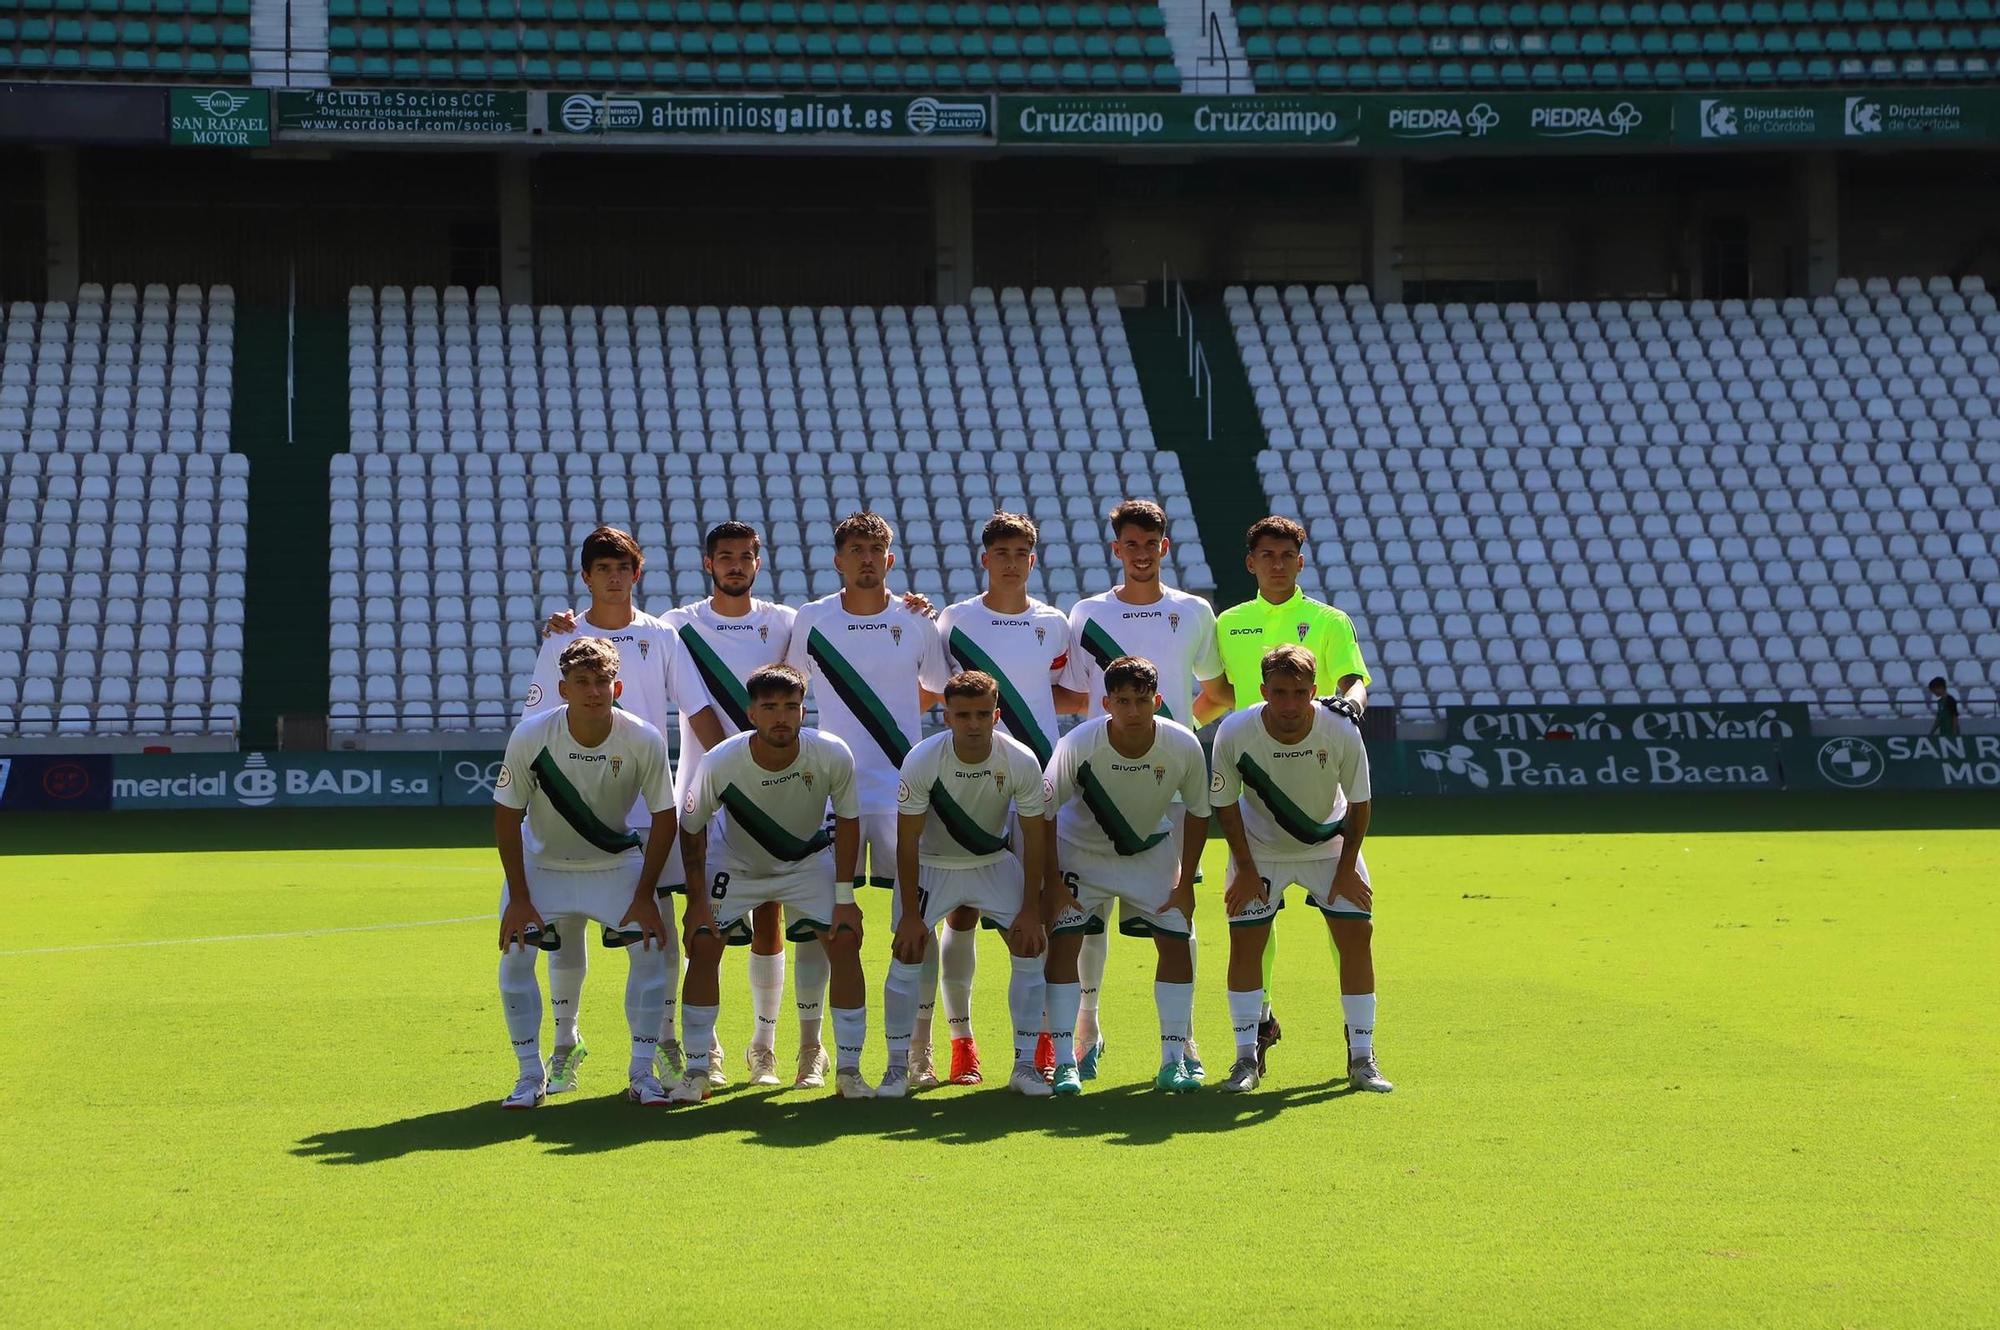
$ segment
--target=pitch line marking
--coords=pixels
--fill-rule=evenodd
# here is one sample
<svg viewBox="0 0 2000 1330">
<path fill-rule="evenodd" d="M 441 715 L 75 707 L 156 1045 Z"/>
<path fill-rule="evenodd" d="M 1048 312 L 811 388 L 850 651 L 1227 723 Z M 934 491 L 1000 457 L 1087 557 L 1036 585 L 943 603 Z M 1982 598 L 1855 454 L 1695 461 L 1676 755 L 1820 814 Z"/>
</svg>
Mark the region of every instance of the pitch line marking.
<svg viewBox="0 0 2000 1330">
<path fill-rule="evenodd" d="M 307 938 L 366 932 L 404 930 L 492 921 L 493 914 L 430 920 L 275 932 L 99 943 L 0 951 L 0 957 L 19 957 L 123 949 L 132 949 L 203 944 Z"/>
</svg>

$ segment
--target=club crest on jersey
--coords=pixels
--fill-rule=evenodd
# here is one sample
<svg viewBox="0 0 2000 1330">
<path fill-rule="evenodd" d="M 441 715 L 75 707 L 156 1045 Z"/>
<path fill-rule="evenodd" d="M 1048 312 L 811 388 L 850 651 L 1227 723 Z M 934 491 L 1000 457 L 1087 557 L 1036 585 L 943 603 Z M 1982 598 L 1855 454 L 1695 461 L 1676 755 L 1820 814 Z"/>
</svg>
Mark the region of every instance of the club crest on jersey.
<svg viewBox="0 0 2000 1330">
<path fill-rule="evenodd" d="M 1296 625 L 1296 630 L 1298 638 L 1301 643 L 1305 642 L 1309 635 L 1310 629 L 1309 623 L 1302 622 Z"/>
<path fill-rule="evenodd" d="M 1181 617 L 1179 613 L 1175 612 L 1170 612 L 1168 616 L 1170 627 L 1170 632 L 1177 633 L 1178 627 Z"/>
<path fill-rule="evenodd" d="M 899 646 L 903 634 L 903 630 L 901 626 L 892 625 L 890 629 L 893 645 Z"/>
<path fill-rule="evenodd" d="M 1324 770 L 1327 765 L 1329 759 L 1329 755 L 1327 750 L 1323 748 L 1318 750 L 1316 754 L 1320 768 Z"/>
<path fill-rule="evenodd" d="M 650 646 L 650 640 L 642 638 L 638 642 L 642 661 L 648 658 Z"/>
<path fill-rule="evenodd" d="M 811 789 L 813 782 L 813 773 L 809 770 L 802 770 L 800 774 L 807 789 Z"/>
<path fill-rule="evenodd" d="M 760 642 L 768 642 L 769 628 L 768 624 L 760 624 L 757 630 L 760 638 Z"/>
<path fill-rule="evenodd" d="M 1005 769 L 996 769 L 992 772 L 997 792 L 1004 794 L 1006 789 L 1007 775 Z"/>
<path fill-rule="evenodd" d="M 1153 767 L 1153 774 L 1155 775 L 1156 785 L 1164 784 L 1163 783 L 1166 772 L 1164 767 L 1157 765 Z"/>
<path fill-rule="evenodd" d="M 1046 634 L 1047 629 L 1041 626 L 1037 626 L 1034 630 L 1038 641 L 1038 645 L 1045 644 Z"/>
<path fill-rule="evenodd" d="M 612 755 L 609 760 L 609 769 L 611 777 L 615 780 L 618 776 L 623 762 L 622 756 L 618 755 Z"/>
</svg>

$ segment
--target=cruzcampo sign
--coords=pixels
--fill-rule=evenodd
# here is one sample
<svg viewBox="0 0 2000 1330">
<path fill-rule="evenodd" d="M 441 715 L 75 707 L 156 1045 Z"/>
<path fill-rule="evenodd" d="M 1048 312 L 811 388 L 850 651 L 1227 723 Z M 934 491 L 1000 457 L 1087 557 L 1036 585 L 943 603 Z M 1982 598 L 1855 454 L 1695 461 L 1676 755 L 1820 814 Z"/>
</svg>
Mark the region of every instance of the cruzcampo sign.
<svg viewBox="0 0 2000 1330">
<path fill-rule="evenodd" d="M 1272 94 L 1238 97 L 1162 96 L 1103 97 L 1006 96 L 999 99 L 998 138 L 1003 143 L 1106 145 L 1182 145 L 1227 144 L 1303 146 L 1353 144 L 1360 134 L 1359 98 Z"/>
<path fill-rule="evenodd" d="M 1361 143 L 1365 147 L 1457 151 L 1476 150 L 1613 149 L 1664 144 L 1670 139 L 1672 101 L 1662 94 L 1563 94 L 1547 93 L 1371 98 L 1362 107 Z"/>
<path fill-rule="evenodd" d="M 169 143 L 181 146 L 259 147 L 269 145 L 271 125 L 269 92 L 264 88 L 174 89 L 169 93 Z"/>
<path fill-rule="evenodd" d="M 545 93 L 548 132 L 560 136 L 709 138 L 723 140 L 768 140 L 820 137 L 846 137 L 895 140 L 991 139 L 991 102 L 984 96 L 907 96 L 882 94 L 690 95 L 602 95 L 590 93 Z"/>
<path fill-rule="evenodd" d="M 302 136 L 331 135 L 375 135 L 474 136 L 527 133 L 527 93 L 478 90 L 419 90 L 316 89 L 279 91 L 276 95 L 278 127 L 283 134 Z"/>
</svg>

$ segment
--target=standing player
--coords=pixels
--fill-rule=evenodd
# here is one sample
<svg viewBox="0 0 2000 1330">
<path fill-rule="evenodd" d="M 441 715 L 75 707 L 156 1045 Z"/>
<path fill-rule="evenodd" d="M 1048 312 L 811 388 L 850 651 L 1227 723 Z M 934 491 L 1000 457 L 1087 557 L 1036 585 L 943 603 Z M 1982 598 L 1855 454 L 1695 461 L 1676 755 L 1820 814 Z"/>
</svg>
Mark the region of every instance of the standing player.
<svg viewBox="0 0 2000 1330">
<path fill-rule="evenodd" d="M 921 713 L 939 700 L 949 672 L 935 621 L 888 595 L 886 577 L 895 564 L 892 527 L 874 512 L 857 512 L 844 519 L 835 529 L 834 561 L 842 579 L 843 591 L 805 604 L 797 613 L 785 662 L 812 679 L 820 729 L 841 739 L 853 753 L 860 806 L 862 847 L 853 884 L 895 887 L 896 811 L 900 767 L 919 737 Z M 909 1077 L 917 1089 L 937 1085 L 927 1037 L 914 1044 Z M 937 970 L 935 958 L 926 958 L 924 984 L 934 990 Z M 812 996 L 801 981 L 794 986 L 802 1001 Z M 919 1010 L 919 1026 L 927 1032 L 927 1012 Z"/>
<path fill-rule="evenodd" d="M 1058 713 L 1080 713 L 1087 707 L 1087 696 L 1059 685 L 1070 647 L 1068 618 L 1059 610 L 1029 596 L 1026 587 L 1035 562 L 1038 531 L 1031 519 L 1018 513 L 996 512 L 983 528 L 981 563 L 987 574 L 987 592 L 945 608 L 937 626 L 953 666 L 962 671 L 979 671 L 995 681 L 1000 732 L 1026 746 L 1043 768 L 1053 754 Z M 970 1006 L 976 956 L 977 911 L 969 907 L 945 916 L 940 952 L 943 1004 L 951 1036 L 951 1082 L 974 1085 L 981 1079 L 977 1046 L 972 1036 Z"/>
<path fill-rule="evenodd" d="M 683 998 L 688 1045 L 695 1049 L 709 1048 L 719 1002 L 717 971 L 725 938 L 747 939 L 749 913 L 765 903 L 782 905 L 790 937 L 819 939 L 829 955 L 836 1044 L 836 1092 L 845 1099 L 875 1096 L 859 1069 L 866 1034 L 865 982 L 861 965 L 862 918 L 852 887 L 860 839 L 855 761 L 844 743 L 833 735 L 801 729 L 807 678 L 787 665 L 771 665 L 754 672 L 745 687 L 751 731 L 728 738 L 708 753 L 684 804 L 683 854 L 690 891 L 684 919 L 690 964 Z M 704 1055 L 695 1054 L 670 1097 L 675 1103 L 700 1101 L 709 1095 Z"/>
<path fill-rule="evenodd" d="M 1189 728 L 1159 715 L 1158 672 L 1144 658 L 1120 657 L 1103 670 L 1105 715 L 1083 722 L 1060 740 L 1047 772 L 1045 799 L 1056 829 L 1047 890 L 1060 906 L 1051 933 L 1047 971 L 1048 1019 L 1055 1048 L 1054 1093 L 1080 1094 L 1081 1080 L 1075 1057 L 1074 1025 L 1081 1002 L 1077 960 L 1083 937 L 1105 932 L 1116 904 L 1122 906 L 1121 933 L 1153 937 L 1158 953 L 1155 989 L 1163 1052 L 1155 1086 L 1174 1093 L 1198 1090 L 1202 1079 L 1188 1063 L 1194 976 L 1190 939 L 1195 883 L 1210 816 L 1208 767 L 1200 742 Z M 1174 838 L 1172 816 L 1181 818 L 1181 836 Z"/>
<path fill-rule="evenodd" d="M 1306 532 L 1298 522 L 1275 514 L 1253 523 L 1246 535 L 1246 569 L 1257 579 L 1258 596 L 1223 612 L 1216 623 L 1224 675 L 1204 682 L 1200 704 L 1206 711 L 1228 711 L 1241 698 L 1246 706 L 1261 694 L 1263 661 L 1271 649 L 1286 644 L 1305 646 L 1317 660 L 1317 691 L 1342 715 L 1357 724 L 1365 707 L 1369 677 L 1350 618 L 1339 609 L 1304 596 L 1298 587 Z M 1277 941 L 1275 929 L 1270 929 L 1262 970 L 1265 1002 L 1258 1030 L 1258 1073 L 1264 1072 L 1267 1052 L 1283 1035 L 1270 1005 Z"/>
<path fill-rule="evenodd" d="M 1225 902 L 1230 920 L 1229 1003 L 1237 1054 L 1224 1089 L 1240 1093 L 1258 1088 L 1263 1050 L 1258 1028 L 1265 998 L 1260 974 L 1268 932 L 1289 886 L 1298 885 L 1326 919 L 1340 960 L 1343 1010 L 1349 1043 L 1348 1079 L 1355 1089 L 1385 1093 L 1394 1088 L 1379 1072 L 1373 1050 L 1376 1003 L 1372 959 L 1372 892 L 1360 853 L 1372 813 L 1369 762 L 1359 730 L 1350 718 L 1314 704 L 1319 666 L 1312 652 L 1295 644 L 1267 651 L 1261 666 L 1263 703 L 1241 710 L 1221 723 L 1214 745 L 1211 793 L 1231 853 Z"/>
<path fill-rule="evenodd" d="M 989 674 L 966 670 L 945 683 L 943 710 L 949 730 L 918 742 L 901 768 L 893 956 L 884 991 L 884 1025 L 890 1060 L 877 1094 L 901 1098 L 909 1087 L 908 1062 L 922 964 L 938 921 L 962 910 L 1005 934 L 1013 961 L 1008 1001 L 1014 1029 L 1015 1063 L 1009 1086 L 1027 1096 L 1051 1094 L 1033 1060 L 1045 1003 L 1041 893 L 1048 858 L 1042 764 L 1024 744 L 994 730 L 995 715 L 1002 703 L 1003 689 Z M 1022 830 L 1019 858 L 1013 853 L 1011 839 L 1017 813 Z"/>
<path fill-rule="evenodd" d="M 1071 649 L 1062 685 L 1088 697 L 1103 696 L 1103 673 L 1114 659 L 1135 655 L 1154 663 L 1158 671 L 1159 715 L 1191 729 L 1227 710 L 1198 708 L 1193 681 L 1207 681 L 1223 672 L 1216 649 L 1215 616 L 1206 599 L 1163 585 L 1159 568 L 1170 547 L 1163 508 L 1149 500 L 1126 500 L 1110 513 L 1111 551 L 1123 569 L 1123 580 L 1111 590 L 1079 600 L 1070 613 Z M 1081 958 L 1082 998 L 1075 1036 L 1084 1049 L 1079 1074 L 1094 1079 L 1104 1045 L 1098 1021 L 1098 996 L 1107 956 L 1108 938 L 1101 934 L 1086 938 Z M 1191 1045 L 1188 1060 L 1197 1077 L 1204 1074 L 1197 1052 Z M 1175 818 L 1173 836 L 1179 836 L 1179 821 Z"/>
<path fill-rule="evenodd" d="M 673 657 L 677 647 L 670 627 L 636 608 L 634 599 L 644 568 L 644 555 L 630 533 L 601 525 L 584 538 L 578 553 L 580 575 L 591 600 L 580 621 L 569 615 L 562 629 L 544 636 L 522 710 L 523 720 L 560 706 L 561 660 L 567 648 L 586 637 L 608 640 L 620 654 L 622 678 L 618 706 L 664 732 L 675 683 Z M 549 1068 L 548 1093 L 565 1093 L 577 1088 L 579 1067 L 589 1052 L 577 1028 L 580 996 L 587 970 L 584 919 L 558 919 L 554 936 L 566 943 L 549 951 L 549 987 L 556 1043 Z M 628 824 L 643 834 L 651 824 L 651 814 L 640 799 L 631 808 Z M 671 986 L 667 991 L 662 1040 L 673 1038 L 676 1003 Z M 663 939 L 669 968 L 678 977 L 679 947 L 670 926 Z M 678 864 L 668 865 L 663 893 L 678 877 Z M 663 914 L 671 919 L 671 901 L 663 901 Z"/>
<path fill-rule="evenodd" d="M 785 658 L 796 611 L 750 595 L 761 568 L 761 539 L 750 524 L 728 520 L 707 531 L 702 564 L 711 581 L 713 594 L 665 616 L 681 647 L 675 697 L 681 720 L 676 798 L 683 801 L 696 778 L 702 757 L 726 738 L 749 729 L 746 681 L 760 667 Z M 776 1086 L 775 1032 L 784 989 L 785 961 L 782 907 L 773 903 L 754 912 L 748 965 L 755 1030 L 745 1055 L 751 1086 Z M 799 1002 L 802 1085 L 820 1086 L 820 998 L 826 987 L 826 956 L 816 939 L 799 942 L 800 994 L 812 993 L 811 1003 Z M 727 1084 L 718 1059 L 711 1050 L 710 1083 Z M 670 1073 L 677 1078 L 683 1068 L 674 1065 Z"/>
<path fill-rule="evenodd" d="M 534 949 L 560 940 L 548 920 L 583 918 L 603 924 L 605 943 L 630 947 L 626 1005 L 631 1042 L 627 1097 L 646 1106 L 666 1103 L 666 1092 L 652 1071 L 662 1006 L 670 983 L 663 921 L 654 895 L 676 831 L 667 745 L 657 729 L 614 706 L 620 691 L 618 651 L 604 638 L 583 638 L 563 650 L 557 691 L 564 704 L 521 721 L 510 737 L 495 791 L 495 835 L 505 877 L 501 910 L 499 987 L 508 1030 L 519 1065 L 519 1079 L 501 1107 L 526 1110 L 542 1103 L 548 1086 L 540 1051 L 541 999 L 535 976 Z M 626 822 L 636 802 L 653 815 L 644 840 Z M 586 944 L 580 925 L 567 942 L 580 949 Z"/>
</svg>

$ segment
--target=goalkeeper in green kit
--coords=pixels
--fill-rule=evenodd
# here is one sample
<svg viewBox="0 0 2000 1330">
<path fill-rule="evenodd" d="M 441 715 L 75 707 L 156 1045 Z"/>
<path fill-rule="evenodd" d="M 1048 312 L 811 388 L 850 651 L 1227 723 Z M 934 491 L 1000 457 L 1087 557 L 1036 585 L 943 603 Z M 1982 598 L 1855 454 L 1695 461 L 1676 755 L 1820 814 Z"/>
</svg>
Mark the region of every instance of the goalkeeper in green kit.
<svg viewBox="0 0 2000 1330">
<path fill-rule="evenodd" d="M 1301 594 L 1297 585 L 1304 562 L 1305 529 L 1295 520 L 1275 515 L 1257 520 L 1246 533 L 1246 568 L 1257 580 L 1258 596 L 1222 612 L 1216 622 L 1224 675 L 1204 682 L 1196 710 L 1204 716 L 1261 701 L 1262 664 L 1265 654 L 1279 645 L 1300 645 L 1311 651 L 1317 663 L 1319 703 L 1359 723 L 1370 678 L 1347 613 Z M 1274 928 L 1263 957 L 1265 1002 L 1258 1028 L 1258 1072 L 1263 1074 L 1267 1052 L 1282 1036 L 1270 1003 L 1272 972 L 1277 943 Z"/>
</svg>

